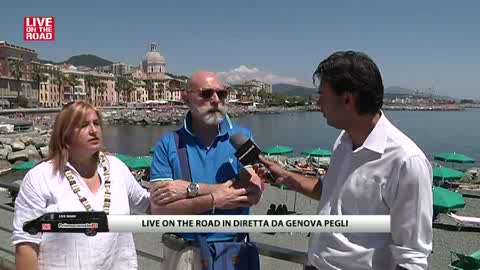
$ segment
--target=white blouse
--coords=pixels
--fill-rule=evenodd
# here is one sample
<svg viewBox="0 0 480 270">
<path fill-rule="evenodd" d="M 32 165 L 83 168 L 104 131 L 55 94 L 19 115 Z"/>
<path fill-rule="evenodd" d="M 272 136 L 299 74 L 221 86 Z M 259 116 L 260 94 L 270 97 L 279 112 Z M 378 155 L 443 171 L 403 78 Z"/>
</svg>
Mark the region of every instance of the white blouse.
<svg viewBox="0 0 480 270">
<path fill-rule="evenodd" d="M 39 244 L 39 255 L 38 259 L 39 269 L 83 269 L 87 270 L 108 269 L 138 269 L 136 252 L 132 233 L 99 233 L 94 236 L 89 236 L 79 233 L 40 233 L 36 235 L 31 235 L 23 231 L 22 227 L 25 222 L 36 218 L 48 212 L 81 211 L 86 211 L 78 197 L 72 190 L 70 185 L 64 174 L 53 174 L 53 164 L 49 160 L 36 166 L 29 171 L 22 182 L 20 190 L 15 202 L 15 212 L 13 225 L 14 229 L 12 240 L 12 246 L 24 242 L 30 242 Z M 149 205 L 149 193 L 138 184 L 126 165 L 114 156 L 106 156 L 110 166 L 111 196 L 110 215 L 129 215 L 133 209 L 144 213 Z M 95 194 L 92 193 L 78 173 L 68 162 L 67 165 L 72 171 L 80 190 L 79 194 L 85 197 L 91 205 L 94 211 L 103 211 L 104 197 L 105 191 L 103 169 L 101 165 L 97 168 L 102 181 L 100 188 Z"/>
</svg>

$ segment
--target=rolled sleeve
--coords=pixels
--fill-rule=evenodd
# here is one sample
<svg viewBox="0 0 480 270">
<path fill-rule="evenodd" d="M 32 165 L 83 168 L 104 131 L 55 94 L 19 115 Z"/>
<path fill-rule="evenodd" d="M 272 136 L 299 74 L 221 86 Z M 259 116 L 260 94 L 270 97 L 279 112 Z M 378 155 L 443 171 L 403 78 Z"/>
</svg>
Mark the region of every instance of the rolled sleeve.
<svg viewBox="0 0 480 270">
<path fill-rule="evenodd" d="M 393 243 L 391 247 L 392 254 L 395 261 L 395 265 L 399 265 L 407 269 L 427 269 L 428 263 L 427 259 L 432 249 L 432 218 L 433 214 L 432 173 L 432 169 L 429 162 L 426 158 L 418 156 L 414 156 L 406 160 L 400 170 L 398 181 L 396 188 L 392 190 L 390 201 L 391 217 L 391 227 Z"/>
<path fill-rule="evenodd" d="M 23 242 L 29 242 L 39 244 L 41 241 L 41 234 L 31 235 L 23 231 L 23 224 L 28 221 L 35 219 L 46 213 L 47 196 L 42 191 L 43 189 L 41 181 L 39 181 L 39 176 L 34 176 L 31 170 L 24 178 L 21 185 L 18 195 L 15 201 L 15 208 L 13 224 L 13 234 L 11 238 L 12 245 L 16 245 Z"/>
<path fill-rule="evenodd" d="M 170 142 L 169 140 L 169 136 L 163 136 L 156 145 L 154 150 L 152 163 L 150 170 L 150 182 L 154 182 L 164 180 L 173 180 L 173 175 L 172 167 L 170 164 L 168 152 L 168 147 L 167 147 Z"/>
</svg>

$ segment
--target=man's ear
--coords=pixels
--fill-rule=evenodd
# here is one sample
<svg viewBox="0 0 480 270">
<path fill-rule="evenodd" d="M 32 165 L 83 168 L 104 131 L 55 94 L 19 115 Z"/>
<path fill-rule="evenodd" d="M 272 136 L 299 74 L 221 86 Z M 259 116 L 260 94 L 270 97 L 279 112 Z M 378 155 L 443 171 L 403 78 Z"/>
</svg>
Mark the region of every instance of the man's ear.
<svg viewBox="0 0 480 270">
<path fill-rule="evenodd" d="M 345 106 L 350 109 L 355 110 L 355 101 L 356 97 L 350 93 L 346 93 L 345 95 L 344 93 L 343 101 Z"/>
<path fill-rule="evenodd" d="M 188 92 L 186 91 L 182 91 L 181 94 L 181 98 L 184 102 L 185 104 L 189 105 L 190 100 L 189 102 Z"/>
</svg>

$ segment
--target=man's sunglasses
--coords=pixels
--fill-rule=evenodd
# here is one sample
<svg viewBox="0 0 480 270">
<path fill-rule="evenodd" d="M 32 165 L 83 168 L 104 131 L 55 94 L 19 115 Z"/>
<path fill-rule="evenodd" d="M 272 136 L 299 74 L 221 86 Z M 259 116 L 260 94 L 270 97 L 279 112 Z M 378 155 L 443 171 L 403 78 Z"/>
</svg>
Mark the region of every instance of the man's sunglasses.
<svg viewBox="0 0 480 270">
<path fill-rule="evenodd" d="M 204 89 L 200 90 L 200 96 L 205 99 L 211 99 L 212 97 L 215 92 L 220 100 L 224 100 L 226 99 L 228 95 L 228 91 L 226 90 L 220 90 L 212 89 L 208 88 L 210 89 Z"/>
</svg>

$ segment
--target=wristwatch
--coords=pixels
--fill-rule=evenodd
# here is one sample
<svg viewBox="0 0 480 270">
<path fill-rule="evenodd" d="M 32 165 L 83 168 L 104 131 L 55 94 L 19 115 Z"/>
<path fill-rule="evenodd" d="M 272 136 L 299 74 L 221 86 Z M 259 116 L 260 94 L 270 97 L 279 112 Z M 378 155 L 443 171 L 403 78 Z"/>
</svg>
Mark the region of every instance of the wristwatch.
<svg viewBox="0 0 480 270">
<path fill-rule="evenodd" d="M 198 183 L 191 183 L 187 188 L 187 197 L 192 198 L 197 196 L 199 192 L 199 187 L 200 187 Z"/>
</svg>

